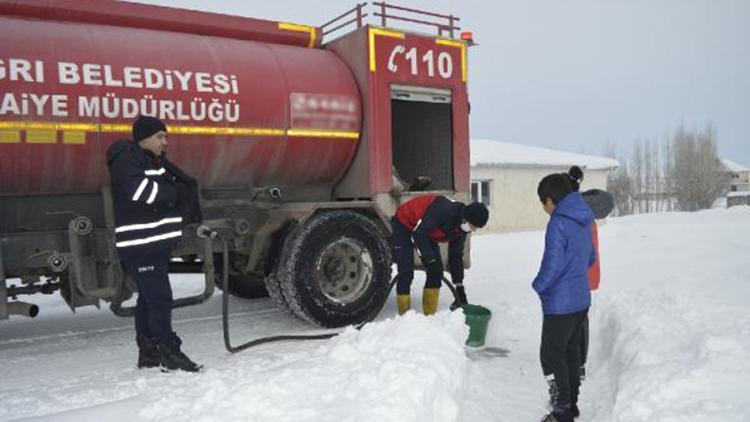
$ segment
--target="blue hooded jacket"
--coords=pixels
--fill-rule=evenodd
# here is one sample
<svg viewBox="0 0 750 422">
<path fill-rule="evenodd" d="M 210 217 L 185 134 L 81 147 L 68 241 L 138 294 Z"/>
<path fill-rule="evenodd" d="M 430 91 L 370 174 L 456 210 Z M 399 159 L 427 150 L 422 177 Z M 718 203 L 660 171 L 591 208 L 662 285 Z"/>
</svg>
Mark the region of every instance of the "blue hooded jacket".
<svg viewBox="0 0 750 422">
<path fill-rule="evenodd" d="M 558 315 L 578 312 L 586 309 L 590 306 L 591 298 L 587 275 L 588 268 L 595 262 L 595 256 L 592 235 L 593 214 L 579 192 L 571 192 L 556 205 L 546 229 L 544 254 L 540 270 L 531 285 L 541 299 L 544 315 Z"/>
</svg>

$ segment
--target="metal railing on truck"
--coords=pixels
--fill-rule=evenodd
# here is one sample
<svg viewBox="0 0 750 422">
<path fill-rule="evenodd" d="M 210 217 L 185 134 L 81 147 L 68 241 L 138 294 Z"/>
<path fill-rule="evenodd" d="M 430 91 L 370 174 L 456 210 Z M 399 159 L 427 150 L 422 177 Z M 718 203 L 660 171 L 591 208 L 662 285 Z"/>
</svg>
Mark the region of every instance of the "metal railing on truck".
<svg viewBox="0 0 750 422">
<path fill-rule="evenodd" d="M 375 6 L 377 11 L 371 14 L 366 13 L 367 2 L 358 4 L 353 8 L 320 26 L 321 31 L 324 39 L 332 33 L 349 26 L 354 23 L 358 29 L 367 24 L 366 18 L 371 15 L 380 18 L 380 26 L 388 27 L 388 19 L 433 27 L 437 29 L 437 36 L 455 38 L 455 34 L 461 29 L 457 24 L 460 20 L 458 16 L 440 14 L 428 11 L 394 5 L 384 2 L 373 2 L 372 5 Z M 391 14 L 396 10 L 399 14 Z"/>
</svg>

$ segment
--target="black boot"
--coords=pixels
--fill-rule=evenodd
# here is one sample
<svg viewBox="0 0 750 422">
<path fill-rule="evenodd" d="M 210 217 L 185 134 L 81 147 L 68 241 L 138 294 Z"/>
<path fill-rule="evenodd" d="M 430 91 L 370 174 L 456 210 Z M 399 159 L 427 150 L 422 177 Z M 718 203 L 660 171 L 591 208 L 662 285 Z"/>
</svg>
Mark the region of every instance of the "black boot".
<svg viewBox="0 0 750 422">
<path fill-rule="evenodd" d="M 189 372 L 198 372 L 204 367 L 197 364 L 188 358 L 180 349 L 181 340 L 175 335 L 171 340 L 165 343 L 163 342 L 157 342 L 157 346 L 160 357 L 162 367 L 168 370 L 177 370 L 177 369 Z"/>
<path fill-rule="evenodd" d="M 573 403 L 572 405 L 571 403 L 571 412 L 574 418 L 576 418 L 580 416 L 580 412 L 578 408 L 577 404 Z"/>
<path fill-rule="evenodd" d="M 153 339 L 144 335 L 137 335 L 136 340 L 139 352 L 137 366 L 139 369 L 156 367 L 160 366 L 160 356 L 155 343 Z"/>
</svg>

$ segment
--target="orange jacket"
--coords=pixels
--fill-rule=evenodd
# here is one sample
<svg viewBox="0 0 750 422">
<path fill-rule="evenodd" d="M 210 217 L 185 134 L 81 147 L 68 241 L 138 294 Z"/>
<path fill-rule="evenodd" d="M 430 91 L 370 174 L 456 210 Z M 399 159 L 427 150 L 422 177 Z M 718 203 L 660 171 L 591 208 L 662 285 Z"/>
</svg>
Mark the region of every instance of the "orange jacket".
<svg viewBox="0 0 750 422">
<path fill-rule="evenodd" d="M 590 290 L 596 290 L 599 288 L 600 280 L 600 264 L 599 251 L 598 232 L 598 228 L 595 220 L 592 226 L 592 238 L 594 246 L 595 254 L 595 261 L 593 265 L 589 267 L 588 274 L 588 278 Z"/>
</svg>

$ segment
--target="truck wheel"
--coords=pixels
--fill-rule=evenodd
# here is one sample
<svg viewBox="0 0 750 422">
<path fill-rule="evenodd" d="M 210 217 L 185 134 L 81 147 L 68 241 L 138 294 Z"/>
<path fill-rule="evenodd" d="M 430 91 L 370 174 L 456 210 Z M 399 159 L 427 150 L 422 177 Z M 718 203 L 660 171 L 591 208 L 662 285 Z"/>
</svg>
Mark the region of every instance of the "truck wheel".
<svg viewBox="0 0 750 422">
<path fill-rule="evenodd" d="M 371 219 L 352 211 L 336 210 L 316 215 L 292 232 L 284 245 L 277 270 L 267 281 L 271 295 L 281 307 L 285 307 L 298 317 L 326 327 L 337 327 L 364 322 L 378 313 L 387 299 L 391 267 L 391 254 L 385 235 Z"/>
</svg>

